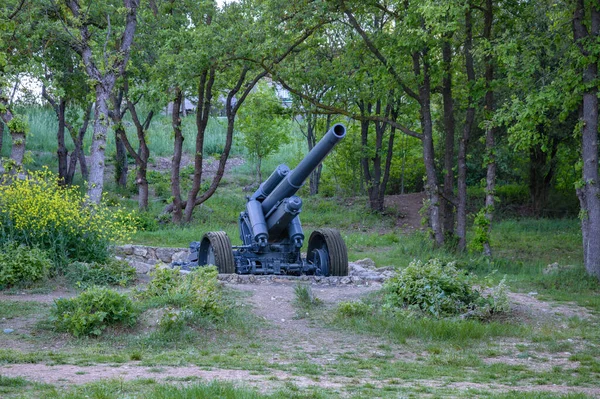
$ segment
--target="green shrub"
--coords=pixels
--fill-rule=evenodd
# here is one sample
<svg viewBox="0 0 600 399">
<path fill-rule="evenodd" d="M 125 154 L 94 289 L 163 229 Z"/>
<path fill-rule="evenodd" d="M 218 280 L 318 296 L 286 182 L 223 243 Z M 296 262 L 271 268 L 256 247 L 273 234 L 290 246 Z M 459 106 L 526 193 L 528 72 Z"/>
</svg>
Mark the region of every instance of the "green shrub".
<svg viewBox="0 0 600 399">
<path fill-rule="evenodd" d="M 509 310 L 509 305 L 506 286 L 504 280 L 496 287 L 490 289 L 488 293 L 484 294 L 485 286 L 474 287 L 473 282 L 469 275 L 455 267 L 454 262 L 444 264 L 438 259 L 432 259 L 425 263 L 417 260 L 412 262 L 395 277 L 387 281 L 384 286 L 385 308 L 390 309 L 402 309 L 436 317 L 452 316 L 457 315 L 479 317 L 484 317 L 492 313 Z"/>
<path fill-rule="evenodd" d="M 5 243 L 0 249 L 0 287 L 16 285 L 25 285 L 43 279 L 47 276 L 52 264 L 46 252 L 36 248 L 31 248 L 13 243 Z"/>
<path fill-rule="evenodd" d="M 152 279 L 148 285 L 146 291 L 142 292 L 144 297 L 153 297 L 166 295 L 175 290 L 181 279 L 180 267 L 171 268 L 156 266 L 149 274 Z"/>
<path fill-rule="evenodd" d="M 67 299 L 62 298 L 55 301 L 50 317 L 58 331 L 67 331 L 76 337 L 92 335 L 99 336 L 108 325 L 122 325 L 131 327 L 136 323 L 138 312 L 132 301 L 127 296 L 110 289 L 102 287 L 91 287 L 86 290 L 76 297 Z"/>
<path fill-rule="evenodd" d="M 364 316 L 368 314 L 371 310 L 370 306 L 364 302 L 359 300 L 360 301 L 347 301 L 339 303 L 337 309 L 337 315 L 341 317 L 349 317 Z"/>
<path fill-rule="evenodd" d="M 112 259 L 104 263 L 91 262 L 93 263 L 75 262 L 69 265 L 66 274 L 67 279 L 72 283 L 80 287 L 85 288 L 96 285 L 102 285 L 127 286 L 131 284 L 135 281 L 137 276 L 136 269 L 132 267 L 125 261 L 121 260 Z"/>
<path fill-rule="evenodd" d="M 14 241 L 18 243 L 47 249 L 56 266 L 64 267 L 69 261 L 102 262 L 108 258 L 110 245 L 115 242 L 125 240 L 133 230 L 130 215 L 122 210 L 112 210 L 103 205 L 94 205 L 89 203 L 78 187 L 74 186 L 65 187 L 61 186 L 58 177 L 47 170 L 36 172 L 28 172 L 26 179 L 13 179 L 7 177 L 8 184 L 0 185 L 0 244 L 9 241 Z"/>
<path fill-rule="evenodd" d="M 217 267 L 199 267 L 186 274 L 181 274 L 179 268 L 157 268 L 151 272 L 152 279 L 148 286 L 147 290 L 142 293 L 142 297 L 150 299 L 160 304 L 173 306 L 179 308 L 183 311 L 190 311 L 195 315 L 206 316 L 218 318 L 223 315 L 226 307 L 222 300 L 221 291 L 217 278 L 218 274 Z"/>
</svg>

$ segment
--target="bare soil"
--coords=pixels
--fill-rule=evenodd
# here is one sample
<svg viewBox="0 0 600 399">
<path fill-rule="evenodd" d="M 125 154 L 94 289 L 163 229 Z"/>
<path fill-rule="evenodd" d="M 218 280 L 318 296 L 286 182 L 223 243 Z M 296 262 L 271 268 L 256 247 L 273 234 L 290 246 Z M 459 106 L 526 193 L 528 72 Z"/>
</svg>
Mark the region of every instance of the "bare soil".
<svg viewBox="0 0 600 399">
<path fill-rule="evenodd" d="M 406 232 L 410 232 L 422 229 L 420 210 L 423 206 L 423 201 L 425 200 L 426 196 L 424 192 L 414 193 L 398 195 L 386 195 L 385 197 L 384 204 L 385 208 L 389 208 L 392 212 L 397 213 L 397 226 Z"/>
<path fill-rule="evenodd" d="M 131 361 L 125 364 L 115 365 L 98 364 L 90 366 L 31 364 L 8 364 L 0 366 L 0 375 L 15 377 L 19 376 L 30 380 L 53 384 L 61 387 L 114 378 L 126 380 L 148 378 L 160 381 L 223 380 L 242 385 L 248 384 L 264 391 L 280 388 L 288 381 L 300 387 L 318 387 L 337 390 L 350 395 L 352 386 L 359 386 L 367 383 L 377 387 L 392 385 L 409 389 L 422 387 L 448 389 L 460 392 L 474 389 L 495 392 L 520 391 L 563 393 L 581 393 L 600 397 L 600 387 L 580 387 L 548 385 L 527 386 L 523 385 L 483 384 L 438 380 L 382 380 L 377 374 L 377 370 L 364 370 L 359 379 L 329 374 L 314 376 L 305 376 L 294 373 L 268 368 L 262 373 L 254 371 L 185 366 L 179 367 L 143 367 L 140 362 Z M 259 334 L 282 350 L 268 355 L 268 364 L 291 363 L 301 355 L 309 363 L 324 366 L 339 362 L 342 355 L 351 354 L 365 359 L 393 354 L 389 361 L 401 361 L 412 362 L 429 354 L 412 352 L 408 346 L 346 331 L 333 330 L 309 318 L 303 317 L 293 305 L 295 284 L 291 283 L 231 285 L 229 289 L 236 289 L 249 293 L 247 300 L 254 312 L 266 322 Z M 573 304 L 551 304 L 525 294 L 511 294 L 513 309 L 512 316 L 529 323 L 555 322 L 562 324 L 567 317 L 594 317 L 588 311 Z M 566 371 L 578 367 L 578 362 L 569 361 L 570 352 L 562 352 L 549 354 L 537 352 L 533 358 L 515 356 L 523 342 L 518 340 L 507 340 L 501 343 L 506 352 L 483 360 L 487 364 L 499 363 L 524 366 L 533 370 L 550 370 L 556 365 Z M 312 286 L 314 295 L 322 301 L 324 307 L 332 307 L 341 301 L 354 300 L 381 288 L 377 285 L 365 286 Z M 25 351 L 35 350 L 34 345 L 18 337 L 30 333 L 37 320 L 34 316 L 0 321 L 0 329 L 10 324 L 16 327 L 15 335 L 7 334 L 0 338 L 0 346 Z M 48 303 L 61 296 L 71 295 L 67 292 L 56 292 L 46 295 L 0 295 L 0 303 L 5 300 L 37 301 Z M 44 349 L 60 349 L 62 342 L 47 344 Z M 387 353 L 382 353 L 381 344 L 387 345 Z"/>
</svg>

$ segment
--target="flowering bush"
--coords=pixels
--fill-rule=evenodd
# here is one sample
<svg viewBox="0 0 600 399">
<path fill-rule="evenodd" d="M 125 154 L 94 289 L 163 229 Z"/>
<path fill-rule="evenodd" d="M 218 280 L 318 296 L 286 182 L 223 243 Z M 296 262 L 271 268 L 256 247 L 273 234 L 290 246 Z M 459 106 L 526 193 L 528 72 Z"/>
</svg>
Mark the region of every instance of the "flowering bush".
<svg viewBox="0 0 600 399">
<path fill-rule="evenodd" d="M 12 241 L 29 246 L 43 248 L 49 252 L 57 266 L 64 266 L 71 260 L 87 262 L 101 262 L 107 260 L 109 244 L 127 239 L 134 229 L 130 215 L 121 209 L 110 209 L 103 205 L 89 204 L 77 186 L 62 187 L 57 176 L 47 170 L 29 173 L 24 179 L 6 177 L 6 184 L 0 186 L 0 244 L 8 241 Z"/>
</svg>

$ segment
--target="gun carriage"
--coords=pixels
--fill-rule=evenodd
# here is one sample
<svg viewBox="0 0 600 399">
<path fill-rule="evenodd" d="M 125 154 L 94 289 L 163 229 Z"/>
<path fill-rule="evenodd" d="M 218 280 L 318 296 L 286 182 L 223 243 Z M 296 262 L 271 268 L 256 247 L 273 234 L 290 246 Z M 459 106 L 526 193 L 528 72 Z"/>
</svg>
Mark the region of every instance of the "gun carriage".
<svg viewBox="0 0 600 399">
<path fill-rule="evenodd" d="M 313 231 L 309 238 L 306 259 L 300 255 L 305 239 L 299 216 L 302 206 L 302 201 L 296 194 L 310 174 L 315 170 L 332 149 L 346 134 L 346 128 L 341 124 L 335 124 L 298 165 L 295 169 L 291 170 L 285 165 L 279 165 L 275 170 L 247 200 L 246 209 L 239 215 L 239 232 L 242 245 L 232 246 L 229 237 L 222 231 L 206 233 L 200 242 L 195 242 L 190 245 L 191 252 L 189 262 L 198 265 L 216 265 L 220 273 L 257 274 L 310 274 L 328 276 L 344 276 L 348 274 L 348 262 L 346 246 L 338 230 L 327 228 L 323 228 Z"/>
</svg>

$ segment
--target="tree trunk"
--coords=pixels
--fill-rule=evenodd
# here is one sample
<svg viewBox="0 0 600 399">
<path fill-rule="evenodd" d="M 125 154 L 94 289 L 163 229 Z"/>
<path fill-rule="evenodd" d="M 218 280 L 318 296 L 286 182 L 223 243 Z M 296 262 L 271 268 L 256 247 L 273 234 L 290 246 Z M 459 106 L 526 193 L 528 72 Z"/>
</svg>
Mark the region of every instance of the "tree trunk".
<svg viewBox="0 0 600 399">
<path fill-rule="evenodd" d="M 74 1 L 67 2 L 67 6 L 70 10 L 73 17 L 69 22 L 76 22 L 80 37 L 76 39 L 78 43 L 74 47 L 81 57 L 89 79 L 95 81 L 94 131 L 90 157 L 91 161 L 87 193 L 90 201 L 97 204 L 101 202 L 105 164 L 105 154 L 109 116 L 109 109 L 108 102 L 116 81 L 117 76 L 122 76 L 129 59 L 131 49 L 137 25 L 137 9 L 139 5 L 139 0 L 123 0 L 123 10 L 126 15 L 126 23 L 122 34 L 120 38 L 119 55 L 110 57 L 104 53 L 104 63 L 108 64 L 111 57 L 110 65 L 105 65 L 106 68 L 102 71 L 96 66 L 91 46 L 92 35 L 89 30 L 89 24 L 81 22 L 80 2 Z"/>
<path fill-rule="evenodd" d="M 67 165 L 67 161 L 68 153 L 65 142 L 65 119 L 66 101 L 63 97 L 59 101 L 57 113 L 58 122 L 57 139 L 58 172 L 58 174 L 61 184 L 66 184 L 68 168 Z"/>
<path fill-rule="evenodd" d="M 428 198 L 428 211 L 429 223 L 434 240 L 437 246 L 442 246 L 444 243 L 444 236 L 439 211 L 440 202 L 435 164 L 435 156 L 433 138 L 433 127 L 431 113 L 431 93 L 429 63 L 427 59 L 427 54 L 428 50 L 424 49 L 422 53 L 413 53 L 413 67 L 416 78 L 423 80 L 419 87 L 420 113 L 420 118 L 423 134 L 422 138 L 423 144 L 423 156 L 426 172 L 426 183 L 425 188 Z M 422 58 L 423 65 L 422 70 L 420 62 Z"/>
<path fill-rule="evenodd" d="M 88 128 L 92 105 L 91 103 L 85 110 L 83 122 L 78 132 L 75 131 L 74 127 L 67 124 L 67 128 L 74 144 L 74 150 L 71 154 L 66 179 L 66 185 L 72 185 L 76 169 L 77 163 L 79 161 L 82 177 L 85 182 L 88 178 L 87 165 L 83 149 L 83 140 Z"/>
<path fill-rule="evenodd" d="M 475 116 L 475 111 L 472 92 L 475 81 L 475 77 L 474 62 L 472 52 L 472 5 L 470 0 L 465 13 L 465 41 L 464 48 L 465 66 L 469 91 L 467 101 L 468 105 L 466 111 L 465 122 L 461 139 L 459 144 L 458 155 L 458 179 L 457 184 L 458 188 L 457 209 L 457 225 L 458 247 L 459 251 L 464 251 L 466 247 L 467 211 L 467 168 L 466 157 L 468 150 L 468 144 Z"/>
<path fill-rule="evenodd" d="M 445 152 L 444 161 L 444 182 L 442 206 L 444 233 L 449 236 L 454 234 L 454 178 L 454 148 L 455 128 L 454 107 L 452 93 L 452 70 L 451 66 L 452 56 L 452 49 L 450 43 L 450 37 L 445 37 L 442 46 L 443 72 L 442 95 L 444 114 Z"/>
<path fill-rule="evenodd" d="M 23 164 L 23 162 L 25 151 L 26 135 L 24 131 L 11 131 L 12 145 L 10 158 L 17 166 L 21 167 Z"/>
<path fill-rule="evenodd" d="M 492 55 L 488 52 L 485 57 L 485 82 L 486 86 L 485 103 L 485 118 L 487 122 L 486 130 L 485 143 L 487 162 L 485 206 L 484 210 L 486 219 L 488 220 L 488 228 L 487 237 L 483 244 L 483 248 L 485 256 L 492 256 L 492 251 L 489 238 L 491 233 L 495 200 L 494 202 L 495 190 L 496 168 L 495 145 L 495 130 L 491 123 L 492 115 L 494 111 L 494 93 L 492 87 L 494 76 L 494 68 Z M 484 38 L 491 44 L 492 33 L 493 13 L 493 0 L 486 0 L 486 8 L 484 14 Z"/>
<path fill-rule="evenodd" d="M 585 19 L 586 14 L 584 0 L 577 0 L 573 20 L 574 39 L 580 50 L 582 56 L 587 58 L 588 60 L 582 71 L 582 81 L 584 89 L 581 107 L 582 132 L 582 157 L 583 161 L 582 184 L 577 190 L 581 208 L 584 265 L 588 274 L 595 276 L 600 280 L 600 183 L 598 147 L 598 109 L 599 105 L 597 84 L 592 84 L 598 80 L 598 64 L 591 55 L 586 45 L 586 41 L 597 42 L 600 36 L 600 6 L 596 3 L 590 3 L 591 24 L 586 24 Z"/>
<path fill-rule="evenodd" d="M 108 104 L 110 93 L 114 84 L 114 76 L 112 79 L 108 79 L 104 82 L 97 84 L 94 111 L 94 130 L 90 154 L 90 167 L 87 193 L 90 201 L 95 204 L 99 204 L 101 200 L 103 189 L 105 162 L 105 155 L 109 117 L 109 109 Z"/>
<path fill-rule="evenodd" d="M 203 146 L 207 127 L 210 115 L 212 96 L 212 89 L 215 78 L 215 69 L 212 67 L 203 71 L 200 79 L 198 89 L 198 106 L 196 114 L 196 125 L 197 129 L 196 136 L 194 164 L 194 173 L 192 187 L 188 195 L 185 207 L 185 221 L 189 223 L 192 219 L 193 211 L 195 207 L 196 199 L 201 187 L 203 169 Z"/>
<path fill-rule="evenodd" d="M 121 137 L 126 134 L 123 124 L 118 124 L 115 129 L 115 144 L 116 148 L 115 161 L 115 181 L 120 188 L 125 188 L 127 183 L 128 168 L 127 151 Z"/>
<path fill-rule="evenodd" d="M 182 134 L 180 111 L 183 96 L 181 90 L 178 86 L 175 90 L 175 98 L 173 102 L 172 125 L 174 132 L 174 154 L 172 159 L 171 174 L 171 189 L 173 201 L 172 223 L 181 223 L 183 214 L 182 211 L 182 205 L 180 181 L 180 169 L 184 138 Z"/>
<path fill-rule="evenodd" d="M 543 150 L 540 146 L 530 147 L 529 187 L 532 209 L 535 215 L 540 216 L 547 204 L 550 189 L 556 166 L 556 155 L 558 148 L 558 140 L 552 140 L 548 150 Z"/>
</svg>

